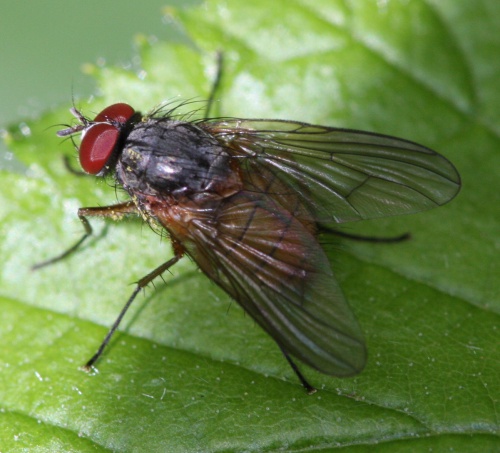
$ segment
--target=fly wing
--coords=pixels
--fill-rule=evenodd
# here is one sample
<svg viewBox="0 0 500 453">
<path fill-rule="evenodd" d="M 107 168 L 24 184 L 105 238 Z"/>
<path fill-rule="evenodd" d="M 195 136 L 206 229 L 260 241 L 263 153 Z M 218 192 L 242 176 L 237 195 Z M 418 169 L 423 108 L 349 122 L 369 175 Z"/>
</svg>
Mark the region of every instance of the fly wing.
<svg viewBox="0 0 500 453">
<path fill-rule="evenodd" d="M 183 246 L 207 275 L 233 297 L 253 318 L 285 351 L 321 372 L 338 376 L 347 376 L 359 373 L 365 364 L 366 356 L 362 334 L 353 313 L 347 304 L 330 267 L 327 257 L 315 238 L 312 227 L 302 223 L 269 196 L 260 193 L 242 191 L 223 201 L 214 218 L 208 221 L 201 218 L 191 220 L 189 228 L 189 239 L 183 241 Z"/>
<path fill-rule="evenodd" d="M 457 194 L 460 188 L 460 178 L 455 168 L 447 159 L 430 149 L 412 142 L 393 137 L 354 130 L 330 128 L 289 121 L 270 120 L 233 120 L 201 122 L 200 126 L 218 138 L 239 161 L 248 178 L 264 169 L 272 172 L 274 177 L 300 194 L 303 202 L 315 219 L 325 227 L 337 223 L 417 212 L 445 204 Z"/>
</svg>

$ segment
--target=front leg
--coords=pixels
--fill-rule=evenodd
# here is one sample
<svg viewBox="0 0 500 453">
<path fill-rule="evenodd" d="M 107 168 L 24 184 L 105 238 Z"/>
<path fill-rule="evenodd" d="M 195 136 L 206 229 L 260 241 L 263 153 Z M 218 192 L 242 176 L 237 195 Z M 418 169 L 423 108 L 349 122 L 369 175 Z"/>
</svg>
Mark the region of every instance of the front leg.
<svg viewBox="0 0 500 453">
<path fill-rule="evenodd" d="M 80 208 L 78 211 L 78 215 L 84 227 L 84 235 L 72 246 L 60 254 L 52 258 L 34 265 L 31 270 L 34 270 L 53 264 L 65 258 L 75 252 L 88 237 L 92 235 L 93 229 L 87 217 L 107 217 L 116 221 L 121 219 L 124 215 L 131 214 L 137 214 L 138 210 L 135 204 L 131 201 L 125 202 L 113 205 L 101 207 L 92 207 Z"/>
</svg>

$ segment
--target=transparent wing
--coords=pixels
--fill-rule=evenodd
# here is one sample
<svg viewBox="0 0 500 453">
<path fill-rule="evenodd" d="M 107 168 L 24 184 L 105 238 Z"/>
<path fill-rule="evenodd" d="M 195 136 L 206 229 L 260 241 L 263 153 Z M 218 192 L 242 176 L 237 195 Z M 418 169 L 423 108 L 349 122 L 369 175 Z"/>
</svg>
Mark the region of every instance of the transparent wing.
<svg viewBox="0 0 500 453">
<path fill-rule="evenodd" d="M 296 122 L 275 120 L 249 120 L 232 119 L 223 121 L 207 121 L 200 124 L 226 146 L 235 157 L 241 158 L 241 165 L 248 181 L 252 181 L 252 176 L 262 171 L 269 172 L 277 179 L 300 194 L 305 205 L 317 221 L 327 226 L 332 223 L 344 222 L 417 212 L 445 204 L 457 194 L 460 188 L 460 178 L 454 166 L 445 158 L 432 150 L 412 142 L 393 137 L 354 130 L 329 128 Z"/>
<path fill-rule="evenodd" d="M 327 258 L 308 226 L 301 223 L 271 198 L 263 194 L 243 191 L 224 201 L 215 218 L 210 220 L 194 219 L 189 224 L 189 239 L 182 244 L 204 272 L 235 299 L 272 338 L 288 353 L 324 373 L 339 376 L 347 376 L 359 373 L 365 364 L 366 356 L 363 338 L 359 326 L 334 277 Z"/>
</svg>

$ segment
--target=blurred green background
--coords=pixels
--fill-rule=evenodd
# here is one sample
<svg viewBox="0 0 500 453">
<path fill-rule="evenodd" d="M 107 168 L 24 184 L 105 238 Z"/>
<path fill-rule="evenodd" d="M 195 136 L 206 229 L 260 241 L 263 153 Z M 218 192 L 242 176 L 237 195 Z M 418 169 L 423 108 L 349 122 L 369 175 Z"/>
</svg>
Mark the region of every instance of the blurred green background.
<svg viewBox="0 0 500 453">
<path fill-rule="evenodd" d="M 82 73 L 82 64 L 86 62 L 95 63 L 102 59 L 111 64 L 130 64 L 134 54 L 132 44 L 134 35 L 141 33 L 164 40 L 182 40 L 182 33 L 171 24 L 163 12 L 165 6 L 187 6 L 198 2 L 194 0 L 151 0 L 144 2 L 125 0 L 89 0 L 82 2 L 56 0 L 49 2 L 4 2 L 0 14 L 0 58 L 1 64 L 0 95 L 0 129 L 11 123 L 22 119 L 35 117 L 44 110 L 70 100 L 72 96 L 79 98 L 91 95 L 95 89 L 91 78 Z M 0 169 L 5 163 L 5 145 L 0 143 Z"/>
</svg>

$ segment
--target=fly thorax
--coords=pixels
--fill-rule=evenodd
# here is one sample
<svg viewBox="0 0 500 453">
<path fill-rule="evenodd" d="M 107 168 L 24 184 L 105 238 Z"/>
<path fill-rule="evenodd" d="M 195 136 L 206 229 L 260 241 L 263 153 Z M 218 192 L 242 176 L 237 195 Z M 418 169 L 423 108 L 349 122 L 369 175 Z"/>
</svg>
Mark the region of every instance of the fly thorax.
<svg viewBox="0 0 500 453">
<path fill-rule="evenodd" d="M 167 118 L 151 118 L 145 122 L 138 123 L 132 130 L 127 138 L 117 164 L 116 171 L 117 180 L 127 191 L 156 196 L 175 194 L 194 194 L 218 191 L 227 191 L 227 186 L 235 184 L 231 166 L 231 158 L 223 146 L 213 137 L 193 123 L 175 121 Z"/>
</svg>

